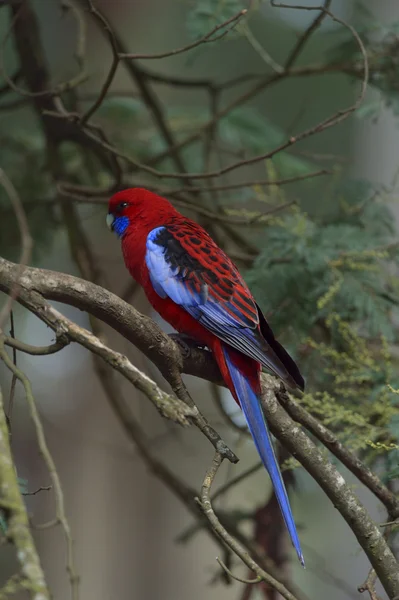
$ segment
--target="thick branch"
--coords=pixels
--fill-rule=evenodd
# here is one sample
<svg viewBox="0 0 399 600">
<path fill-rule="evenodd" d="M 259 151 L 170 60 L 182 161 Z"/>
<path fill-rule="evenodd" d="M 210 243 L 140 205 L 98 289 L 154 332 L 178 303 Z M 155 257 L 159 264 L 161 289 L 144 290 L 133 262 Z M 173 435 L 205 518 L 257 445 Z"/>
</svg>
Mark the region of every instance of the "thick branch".
<svg viewBox="0 0 399 600">
<path fill-rule="evenodd" d="M 70 275 L 49 270 L 25 267 L 20 283 L 22 290 L 39 292 L 46 299 L 59 301 L 87 312 L 103 321 L 132 343 L 150 359 L 154 362 L 168 381 L 175 375 L 176 369 L 180 372 L 196 375 L 201 371 L 207 374 L 208 379 L 217 383 L 221 382 L 220 374 L 208 351 L 193 351 L 190 357 L 183 359 L 179 348 L 159 327 L 154 321 L 138 312 L 135 308 L 104 288 Z M 0 290 L 8 294 L 18 275 L 18 265 L 0 258 Z M 19 301 L 26 305 L 24 297 L 20 296 Z"/>
</svg>

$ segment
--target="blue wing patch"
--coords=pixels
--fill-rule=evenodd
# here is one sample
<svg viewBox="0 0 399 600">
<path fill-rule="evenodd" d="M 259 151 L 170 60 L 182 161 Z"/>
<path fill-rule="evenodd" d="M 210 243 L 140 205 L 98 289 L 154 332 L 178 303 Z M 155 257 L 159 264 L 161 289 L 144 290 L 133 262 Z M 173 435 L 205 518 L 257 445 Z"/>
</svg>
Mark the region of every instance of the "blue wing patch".
<svg viewBox="0 0 399 600">
<path fill-rule="evenodd" d="M 203 294 L 198 294 L 187 286 L 184 282 L 184 269 L 182 270 L 178 267 L 173 267 L 167 260 L 165 255 L 167 248 L 156 241 L 160 234 L 165 231 L 165 227 L 158 227 L 151 231 L 147 237 L 145 261 L 150 274 L 151 281 L 156 292 L 163 298 L 167 296 L 173 300 L 176 304 L 186 307 L 195 307 L 201 304 L 203 300 Z"/>
</svg>

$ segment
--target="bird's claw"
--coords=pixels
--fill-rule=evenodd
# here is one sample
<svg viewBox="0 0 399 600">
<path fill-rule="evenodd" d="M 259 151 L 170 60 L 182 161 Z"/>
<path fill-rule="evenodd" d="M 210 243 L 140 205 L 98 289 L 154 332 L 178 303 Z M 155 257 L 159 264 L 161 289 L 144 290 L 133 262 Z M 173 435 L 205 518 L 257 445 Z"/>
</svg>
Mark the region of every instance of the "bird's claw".
<svg viewBox="0 0 399 600">
<path fill-rule="evenodd" d="M 203 348 L 206 346 L 198 344 L 193 338 L 192 339 L 189 335 L 176 333 L 168 334 L 171 339 L 176 343 L 177 343 L 181 351 L 183 358 L 188 358 L 191 354 L 192 349 L 197 348 Z"/>
</svg>

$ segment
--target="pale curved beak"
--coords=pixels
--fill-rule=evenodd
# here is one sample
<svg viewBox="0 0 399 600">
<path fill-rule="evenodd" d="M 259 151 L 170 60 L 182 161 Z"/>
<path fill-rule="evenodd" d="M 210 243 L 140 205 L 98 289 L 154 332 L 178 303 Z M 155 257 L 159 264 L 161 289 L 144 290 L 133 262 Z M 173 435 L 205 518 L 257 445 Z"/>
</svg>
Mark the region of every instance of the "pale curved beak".
<svg viewBox="0 0 399 600">
<path fill-rule="evenodd" d="M 113 214 L 108 213 L 106 217 L 106 223 L 108 228 L 112 231 L 113 231 L 113 229 L 115 218 Z"/>
</svg>

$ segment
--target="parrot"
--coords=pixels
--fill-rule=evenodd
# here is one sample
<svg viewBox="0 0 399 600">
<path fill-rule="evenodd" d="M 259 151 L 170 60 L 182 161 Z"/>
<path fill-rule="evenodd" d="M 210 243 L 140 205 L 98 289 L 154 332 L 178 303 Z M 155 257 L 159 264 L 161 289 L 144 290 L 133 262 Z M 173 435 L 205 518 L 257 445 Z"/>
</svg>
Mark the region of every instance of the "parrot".
<svg viewBox="0 0 399 600">
<path fill-rule="evenodd" d="M 144 188 L 132 188 L 116 192 L 110 199 L 106 224 L 120 238 L 124 262 L 130 274 L 143 289 L 154 310 L 179 333 L 188 337 L 212 352 L 227 387 L 242 410 L 251 435 L 262 462 L 269 474 L 288 532 L 301 564 L 305 566 L 299 539 L 287 494 L 273 447 L 271 436 L 262 408 L 260 375 L 262 366 L 277 376 L 290 388 L 304 390 L 304 380 L 294 360 L 275 338 L 271 328 L 234 263 L 216 243 L 202 226 L 178 212 L 168 200 Z"/>
</svg>

